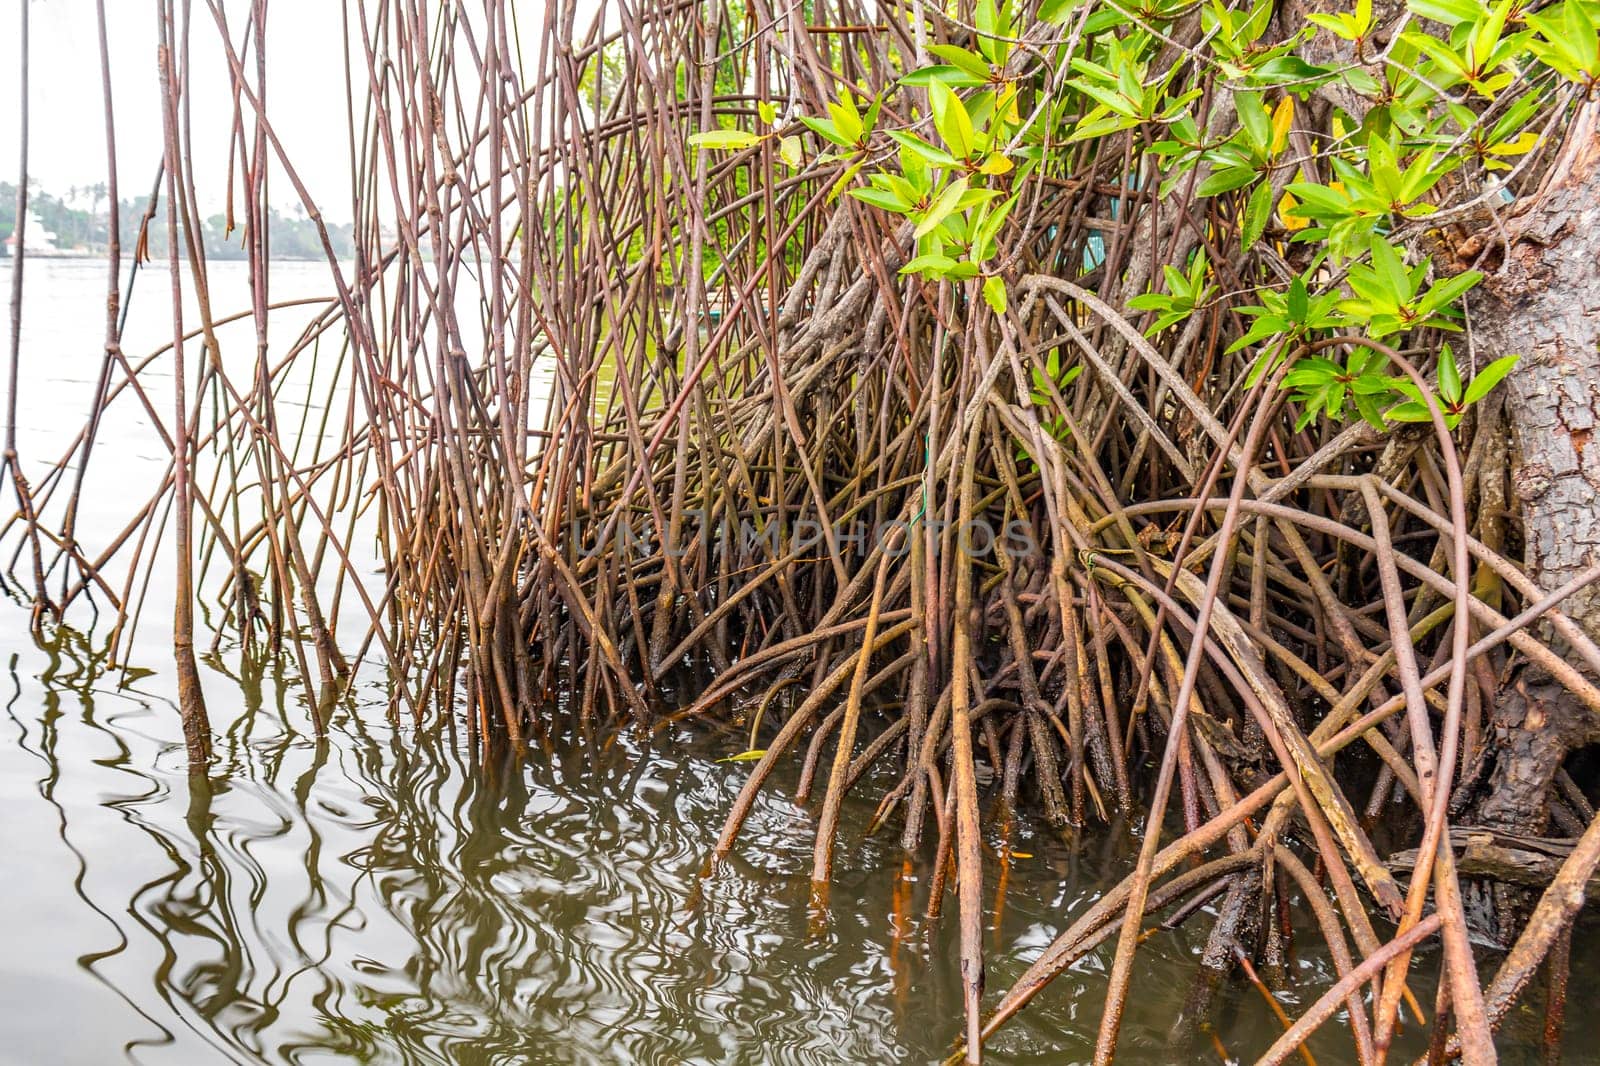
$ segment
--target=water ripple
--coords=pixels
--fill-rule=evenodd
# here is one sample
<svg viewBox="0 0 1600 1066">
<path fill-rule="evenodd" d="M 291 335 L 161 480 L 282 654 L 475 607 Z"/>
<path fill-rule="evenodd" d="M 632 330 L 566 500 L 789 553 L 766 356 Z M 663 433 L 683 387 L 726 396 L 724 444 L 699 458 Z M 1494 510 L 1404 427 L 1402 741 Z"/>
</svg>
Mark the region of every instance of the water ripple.
<svg viewBox="0 0 1600 1066">
<path fill-rule="evenodd" d="M 846 805 L 831 912 L 820 925 L 808 908 L 814 813 L 791 803 L 792 775 L 759 798 L 736 856 L 702 879 L 700 870 L 749 767 L 716 761 L 741 739 L 682 731 L 649 746 L 625 736 L 608 750 L 562 745 L 524 761 L 483 764 L 465 744 L 466 729 L 417 731 L 385 725 L 382 704 L 342 711 L 318 740 L 302 710 L 259 669 L 254 683 L 209 676 L 219 708 L 237 710 L 209 781 L 187 777 L 174 710 L 161 693 L 107 684 L 86 641 L 68 632 L 15 666 L 0 760 L 1 835 L 9 863 L 0 908 L 0 1014 L 11 1041 L 0 1062 L 281 1063 L 744 1063 L 935 1062 L 949 1050 L 961 1016 L 953 920 L 923 922 L 929 870 L 911 866 L 908 894 L 895 880 L 902 861 L 891 835 L 860 837 L 882 778 Z M 1075 843 L 1023 822 L 1000 930 L 990 930 L 990 988 L 1002 987 L 1130 865 L 1133 840 L 1117 832 Z M 1077 1061 L 1091 1054 L 1106 960 L 1098 954 L 1062 977 L 994 1045 L 996 1062 Z M 1198 917 L 1195 929 L 1151 938 L 1140 954 L 1122 1048 L 1128 1061 L 1163 1061 L 1209 919 Z M 1234 1055 L 1260 1051 L 1276 1025 L 1253 988 L 1225 989 L 1218 1033 Z M 1293 997 L 1307 1003 L 1333 978 L 1325 957 L 1297 956 Z M 1324 1054 L 1340 1062 L 1344 1036 L 1332 1027 Z"/>
</svg>

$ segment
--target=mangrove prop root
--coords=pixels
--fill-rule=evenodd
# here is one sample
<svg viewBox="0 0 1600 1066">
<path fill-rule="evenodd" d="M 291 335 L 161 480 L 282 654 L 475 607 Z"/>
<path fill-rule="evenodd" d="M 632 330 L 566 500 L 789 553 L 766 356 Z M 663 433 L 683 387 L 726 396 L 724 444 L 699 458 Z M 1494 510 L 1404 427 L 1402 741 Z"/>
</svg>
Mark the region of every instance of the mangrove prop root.
<svg viewBox="0 0 1600 1066">
<path fill-rule="evenodd" d="M 886 130 L 930 130 L 898 79 L 971 28 L 936 5 L 835 0 L 818 27 L 796 6 L 699 0 L 643 5 L 550 0 L 539 25 L 517 25 L 509 0 L 394 18 L 387 3 L 345 3 L 355 166 L 351 257 L 344 258 L 269 117 L 264 15 L 230 27 L 218 0 L 179 20 L 159 4 L 165 153 L 129 264 L 112 243 L 106 341 L 83 430 L 53 462 L 25 468 L 15 431 L 20 333 L 13 332 L 5 473 L 18 506 L 0 530 L 9 572 L 46 615 L 93 605 L 111 615 L 113 660 L 120 662 L 155 590 L 172 588 L 183 729 L 193 765 L 204 768 L 211 738 L 194 650 L 197 605 L 248 649 L 280 650 L 320 721 L 368 663 L 387 669 L 391 711 L 443 729 L 460 713 L 475 744 L 518 751 L 610 720 L 644 730 L 715 714 L 746 726 L 748 773 L 715 846 L 725 856 L 782 760 L 804 760 L 801 797 L 819 811 L 811 872 L 825 901 L 847 796 L 887 775 L 873 824 L 933 861 L 928 916 L 956 889 L 965 1058 L 1090 949 L 1116 940 L 1095 1058 L 1112 1060 L 1139 946 L 1155 911 L 1224 897 L 1276 916 L 1304 907 L 1339 976 L 1266 1055 L 1281 1062 L 1343 1006 L 1358 1062 L 1382 1062 L 1423 940 L 1440 936 L 1452 1054 L 1488 1062 L 1489 1035 L 1552 952 L 1551 1031 L 1560 1026 L 1568 932 L 1600 862 L 1600 830 L 1581 782 L 1559 768 L 1550 790 L 1566 839 L 1528 844 L 1455 823 L 1494 752 L 1484 708 L 1520 659 L 1579 714 L 1600 715 L 1597 642 L 1561 605 L 1600 579 L 1594 565 L 1553 591 L 1534 581 L 1506 533 L 1504 424 L 1490 415 L 1448 421 L 1423 373 L 1444 334 L 1419 325 L 1402 351 L 1360 335 L 1322 336 L 1284 359 L 1375 352 L 1422 389 L 1428 424 L 1398 442 L 1365 424 L 1299 423 L 1276 366 L 1258 375 L 1233 295 L 1216 297 L 1165 331 L 1128 301 L 1202 250 L 1227 293 L 1250 293 L 1308 267 L 1277 221 L 1245 252 L 1232 199 L 1129 184 L 1127 133 L 1056 146 L 1008 221 L 996 271 L 1008 300 L 978 277 L 940 284 L 900 270 L 918 251 L 916 228 L 845 194 L 860 175 L 797 119 L 827 114 L 847 84 Z M 1134 871 L 1077 918 L 984 1013 L 984 925 L 1011 887 L 985 892 L 985 834 L 1030 802 L 1059 830 L 1143 810 L 1146 829 Z M 250 271 L 250 309 L 214 308 L 199 231 L 195 168 L 178 118 L 198 48 L 221 55 L 238 109 L 231 144 Z M 96 436 L 124 413 L 146 421 L 165 468 L 109 536 L 79 520 L 96 482 Z M 316 225 L 329 270 L 325 300 L 274 301 L 263 236 L 273 167 Z M 1531 919 L 1486 989 L 1473 968 L 1461 884 L 1478 878 L 1545 886 Z M 997 71 L 1031 107 L 1067 76 L 1072 29 L 1033 22 Z M 127 307 L 142 263 L 160 253 L 169 265 L 173 335 L 152 352 L 123 351 Z M 1398 828 L 1379 846 L 1346 795 L 1383 767 L 1370 809 Z M 1203 54 L 1201 19 L 1163 30 L 1173 65 Z M 1310 107 L 1294 117 L 1290 141 L 1328 136 Z M 725 149 L 690 145 L 693 133 L 738 128 Z M 1202 64 L 1206 99 L 1232 91 Z M 309 320 L 293 335 L 276 325 L 290 307 Z M 1368 909 L 1401 922 L 1385 943 Z"/>
</svg>

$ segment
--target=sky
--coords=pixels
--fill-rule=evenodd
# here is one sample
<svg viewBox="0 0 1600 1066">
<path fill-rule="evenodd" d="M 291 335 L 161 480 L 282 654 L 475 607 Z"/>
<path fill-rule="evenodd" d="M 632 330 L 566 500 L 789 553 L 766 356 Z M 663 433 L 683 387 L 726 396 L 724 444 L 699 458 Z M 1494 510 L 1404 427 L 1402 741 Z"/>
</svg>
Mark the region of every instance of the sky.
<svg viewBox="0 0 1600 1066">
<path fill-rule="evenodd" d="M 70 187 L 105 182 L 107 170 L 95 0 L 0 0 L 0 180 L 14 182 L 18 169 L 21 90 L 18 65 L 20 4 L 31 4 L 31 118 L 29 174 L 46 192 L 64 196 Z M 337 0 L 271 0 L 268 9 L 268 117 L 311 195 L 331 222 L 350 220 L 341 5 Z M 150 0 L 106 0 L 108 36 L 118 133 L 117 152 L 122 198 L 144 198 L 162 157 L 162 130 L 156 50 L 156 5 Z M 203 214 L 220 211 L 225 200 L 231 106 L 226 59 L 218 29 L 205 0 L 193 0 L 193 130 L 197 189 Z M 270 199 L 279 209 L 290 209 L 298 202 L 290 183 L 275 174 L 269 178 Z M 225 0 L 229 21 L 237 42 L 249 5 L 245 0 Z"/>
</svg>

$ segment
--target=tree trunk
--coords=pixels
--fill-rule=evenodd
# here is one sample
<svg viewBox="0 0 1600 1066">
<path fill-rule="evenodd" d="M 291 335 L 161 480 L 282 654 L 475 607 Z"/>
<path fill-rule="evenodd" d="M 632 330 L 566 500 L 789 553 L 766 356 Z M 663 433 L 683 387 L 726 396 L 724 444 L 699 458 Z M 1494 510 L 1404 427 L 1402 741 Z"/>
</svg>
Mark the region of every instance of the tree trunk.
<svg viewBox="0 0 1600 1066">
<path fill-rule="evenodd" d="M 1513 353 L 1522 357 L 1506 384 L 1505 408 L 1512 439 L 1512 493 L 1521 513 L 1526 567 L 1533 580 L 1546 590 L 1557 588 L 1600 560 L 1600 378 L 1600 137 L 1596 130 L 1596 104 L 1581 107 L 1564 147 L 1539 191 L 1518 204 L 1504 229 L 1508 241 L 1501 266 L 1471 305 L 1473 338 L 1478 362 Z M 1571 749 L 1600 739 L 1593 717 L 1544 672 L 1527 666 L 1503 678 L 1490 723 L 1493 765 L 1478 816 L 1483 823 L 1519 832 L 1540 833 L 1548 822 L 1552 781 Z M 1588 635 L 1600 637 L 1600 593 L 1591 588 L 1573 596 L 1561 607 Z"/>
</svg>

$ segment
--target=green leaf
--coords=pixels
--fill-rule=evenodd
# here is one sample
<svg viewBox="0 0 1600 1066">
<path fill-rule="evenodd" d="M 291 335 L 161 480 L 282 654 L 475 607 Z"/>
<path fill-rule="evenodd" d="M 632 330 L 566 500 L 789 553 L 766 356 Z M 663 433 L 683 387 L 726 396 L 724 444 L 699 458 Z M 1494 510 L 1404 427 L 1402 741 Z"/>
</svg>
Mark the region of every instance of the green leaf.
<svg viewBox="0 0 1600 1066">
<path fill-rule="evenodd" d="M 1373 265 L 1377 278 L 1386 285 L 1386 293 L 1396 305 L 1408 303 L 1414 289 L 1399 252 L 1384 239 L 1374 236 L 1371 245 Z"/>
<path fill-rule="evenodd" d="M 847 145 L 855 145 L 863 139 L 864 130 L 860 114 L 856 106 L 853 95 L 847 91 L 842 93 L 839 101 L 829 103 L 828 108 L 833 118 L 837 131 Z"/>
<path fill-rule="evenodd" d="M 729 149 L 734 150 L 748 148 L 760 142 L 761 137 L 748 131 L 730 129 L 705 131 L 689 137 L 689 144 L 696 147 L 715 149 Z"/>
<path fill-rule="evenodd" d="M 979 33 L 988 37 L 994 37 L 997 31 L 998 13 L 996 7 L 995 0 L 979 0 L 974 13 L 975 26 Z"/>
<path fill-rule="evenodd" d="M 1590 11 L 1575 0 L 1565 0 L 1565 41 L 1572 53 L 1580 70 L 1592 74 L 1600 69 L 1600 34 L 1596 34 L 1596 26 Z"/>
<path fill-rule="evenodd" d="M 1214 196 L 1243 187 L 1256 179 L 1257 175 L 1254 169 L 1247 167 L 1230 167 L 1214 172 L 1202 181 L 1196 190 L 1196 195 L 1202 197 Z"/>
<path fill-rule="evenodd" d="M 1415 401 L 1408 401 L 1390 409 L 1386 414 L 1386 418 L 1392 421 L 1410 423 L 1419 423 L 1431 421 L 1431 413 L 1426 404 Z"/>
<path fill-rule="evenodd" d="M 1346 39 L 1351 39 L 1347 36 L 1348 28 L 1345 16 L 1341 15 L 1318 13 L 1310 13 L 1305 16 L 1308 21 L 1337 35 Z"/>
<path fill-rule="evenodd" d="M 979 36 L 977 43 L 984 55 L 997 64 L 1003 63 L 1009 51 L 1010 45 L 1008 40 L 1013 34 L 1012 22 L 1009 7 L 1009 0 L 978 0 L 973 17 Z"/>
<path fill-rule="evenodd" d="M 913 206 L 895 193 L 881 189 L 867 188 L 855 188 L 848 191 L 849 195 L 863 202 L 897 214 L 906 215 Z"/>
<path fill-rule="evenodd" d="M 1085 78 L 1071 79 L 1067 84 L 1095 100 L 1107 110 L 1137 122 L 1141 117 L 1137 105 L 1133 99 L 1118 91 Z"/>
<path fill-rule="evenodd" d="M 1460 403 L 1462 395 L 1462 384 L 1458 368 L 1450 345 L 1444 345 L 1441 349 L 1438 362 L 1438 371 L 1440 394 L 1449 405 L 1455 406 Z"/>
<path fill-rule="evenodd" d="M 1226 354 L 1234 353 L 1266 339 L 1288 331 L 1288 323 L 1279 317 L 1272 315 L 1261 315 L 1247 332 L 1226 349 Z M 1265 362 L 1260 362 L 1251 372 L 1246 382 L 1247 386 L 1252 386 L 1264 370 Z"/>
<path fill-rule="evenodd" d="M 936 254 L 928 254 L 915 257 L 900 269 L 899 274 L 910 274 L 914 273 L 927 274 L 937 277 L 942 277 L 958 265 L 956 261 L 947 256 Z"/>
<path fill-rule="evenodd" d="M 1253 68 L 1247 80 L 1249 84 L 1261 86 L 1287 84 L 1297 93 L 1304 93 L 1332 79 L 1335 73 L 1334 68 L 1314 65 L 1299 56 L 1285 55 L 1270 59 Z"/>
<path fill-rule="evenodd" d="M 1359 414 L 1373 428 L 1381 432 L 1384 428 L 1383 414 L 1377 398 L 1371 395 L 1355 394 L 1352 398 Z"/>
<path fill-rule="evenodd" d="M 944 60 L 952 66 L 977 79 L 980 84 L 989 80 L 993 70 L 984 58 L 959 46 L 951 44 L 936 44 L 928 46 L 928 52 Z"/>
<path fill-rule="evenodd" d="M 1262 181 L 1252 192 L 1244 212 L 1241 229 L 1241 248 L 1246 251 L 1256 244 L 1263 234 L 1270 217 L 1272 205 L 1272 190 L 1270 182 Z"/>
<path fill-rule="evenodd" d="M 914 230 L 914 237 L 921 238 L 937 227 L 956 210 L 962 197 L 967 191 L 968 179 L 963 177 L 951 182 L 943 189 Z"/>
<path fill-rule="evenodd" d="M 1296 217 L 1310 219 L 1321 219 L 1336 220 L 1350 217 L 1355 214 L 1355 209 L 1348 195 L 1324 185 L 1306 182 L 1290 184 L 1286 191 L 1298 201 L 1292 213 Z"/>
<path fill-rule="evenodd" d="M 937 81 L 951 87 L 968 87 L 986 84 L 988 80 L 987 76 L 980 76 L 953 65 L 942 64 L 922 67 L 907 74 L 899 80 L 901 85 L 927 87 Z"/>
<path fill-rule="evenodd" d="M 928 86 L 929 99 L 932 107 L 935 126 L 951 153 L 959 159 L 964 159 L 971 155 L 974 138 L 973 126 L 964 104 L 949 87 L 941 82 L 934 82 Z"/>
<path fill-rule="evenodd" d="M 1407 7 L 1413 13 L 1421 17 L 1450 26 L 1476 21 L 1484 11 L 1484 6 L 1476 0 L 1408 0 Z"/>
<path fill-rule="evenodd" d="M 957 210 L 964 213 L 972 208 L 984 205 L 1003 194 L 1000 190 L 984 188 L 969 188 L 957 203 Z"/>
<path fill-rule="evenodd" d="M 1017 193 L 1002 203 L 987 210 L 974 224 L 974 244 L 985 243 L 993 243 L 1013 207 L 1021 194 Z"/>
<path fill-rule="evenodd" d="M 1462 295 L 1479 283 L 1484 275 L 1480 272 L 1470 270 L 1441 280 L 1429 290 L 1424 301 L 1424 308 L 1430 313 L 1454 303 Z"/>
<path fill-rule="evenodd" d="M 1302 325 L 1306 324 L 1309 312 L 1309 297 L 1308 288 L 1302 277 L 1297 276 L 1291 280 L 1286 303 L 1286 314 L 1288 319 L 1295 324 Z"/>
<path fill-rule="evenodd" d="M 1284 376 L 1283 385 L 1290 388 L 1305 388 L 1325 385 L 1334 380 L 1335 372 L 1321 367 L 1309 367 L 1304 369 L 1298 368 L 1290 371 Z"/>
<path fill-rule="evenodd" d="M 1251 7 L 1248 15 L 1240 28 L 1241 36 L 1248 42 L 1255 42 L 1264 33 L 1276 7 L 1274 0 L 1255 0 Z"/>
<path fill-rule="evenodd" d="M 1235 106 L 1241 125 L 1251 146 L 1257 149 L 1259 154 L 1265 154 L 1271 143 L 1272 135 L 1270 117 L 1261 101 L 1259 94 L 1251 92 L 1236 92 L 1234 98 Z"/>
<path fill-rule="evenodd" d="M 1413 45 L 1439 65 L 1439 70 L 1432 75 L 1438 80 L 1441 75 L 1449 75 L 1444 80 L 1451 84 L 1466 77 L 1467 62 L 1445 42 L 1427 34 L 1416 31 L 1407 31 L 1402 34 L 1402 42 Z"/>
<path fill-rule="evenodd" d="M 903 130 L 888 130 L 888 136 L 908 151 L 913 153 L 930 165 L 945 167 L 956 167 L 959 161 L 947 152 L 924 141 L 915 135 Z"/>
<path fill-rule="evenodd" d="M 1103 136 L 1125 129 L 1132 128 L 1140 124 L 1139 119 L 1120 116 L 1110 116 L 1109 110 L 1101 105 L 1090 112 L 1076 125 L 1066 141 L 1068 144 Z"/>
<path fill-rule="evenodd" d="M 880 95 L 875 97 L 867 109 L 862 119 L 865 133 L 870 133 L 876 128 L 879 116 L 884 103 L 885 96 Z"/>
<path fill-rule="evenodd" d="M 1467 386 L 1463 398 L 1465 403 L 1469 405 L 1477 403 L 1490 393 L 1510 372 L 1520 359 L 1520 355 L 1509 355 L 1496 360 L 1480 370 Z"/>
<path fill-rule="evenodd" d="M 837 145 L 851 147 L 854 143 L 842 135 L 839 131 L 834 121 L 827 119 L 819 119 L 809 116 L 800 116 L 801 123 L 823 138 Z"/>
<path fill-rule="evenodd" d="M 921 202 L 927 194 L 901 176 L 886 172 L 871 175 L 869 180 L 873 186 L 892 193 L 909 206 L 913 206 Z"/>
<path fill-rule="evenodd" d="M 1387 140 L 1374 134 L 1368 141 L 1369 163 L 1373 184 L 1380 198 L 1389 206 L 1394 206 L 1402 201 L 1402 181 L 1395 152 Z"/>
</svg>

